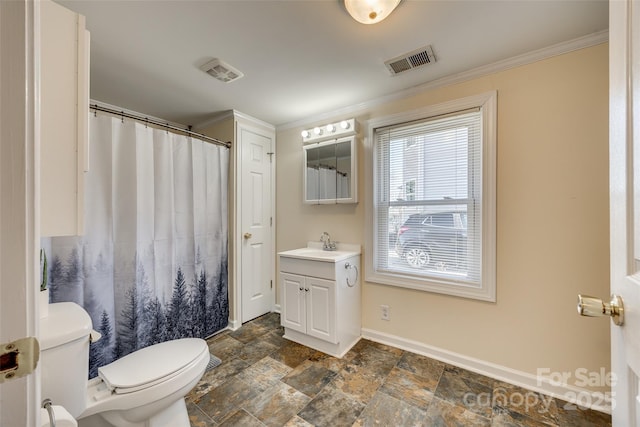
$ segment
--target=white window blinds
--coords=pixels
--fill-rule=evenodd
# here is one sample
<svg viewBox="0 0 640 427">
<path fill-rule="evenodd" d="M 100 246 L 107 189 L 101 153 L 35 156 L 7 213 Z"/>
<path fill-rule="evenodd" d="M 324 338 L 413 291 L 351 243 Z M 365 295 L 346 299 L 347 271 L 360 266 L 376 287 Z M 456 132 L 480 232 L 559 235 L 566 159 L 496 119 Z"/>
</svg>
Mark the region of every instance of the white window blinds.
<svg viewBox="0 0 640 427">
<path fill-rule="evenodd" d="M 379 128 L 374 131 L 375 162 L 374 167 L 374 268 L 377 272 L 397 274 L 441 282 L 477 287 L 481 287 L 482 248 L 482 114 L 479 108 L 418 121 Z"/>
</svg>

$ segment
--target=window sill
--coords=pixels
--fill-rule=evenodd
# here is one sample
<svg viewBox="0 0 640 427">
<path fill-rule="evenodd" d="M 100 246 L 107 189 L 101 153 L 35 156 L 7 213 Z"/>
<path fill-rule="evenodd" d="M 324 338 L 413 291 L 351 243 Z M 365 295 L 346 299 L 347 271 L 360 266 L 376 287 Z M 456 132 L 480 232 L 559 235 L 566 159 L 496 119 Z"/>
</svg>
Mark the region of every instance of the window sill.
<svg viewBox="0 0 640 427">
<path fill-rule="evenodd" d="M 365 278 L 366 283 L 367 282 L 427 292 L 447 295 L 490 302 L 496 302 L 496 297 L 495 286 L 485 286 L 484 288 L 478 285 L 474 285 L 464 282 L 444 279 L 440 280 L 435 278 L 423 279 L 418 279 L 414 277 L 397 273 L 388 273 L 367 271 Z"/>
</svg>

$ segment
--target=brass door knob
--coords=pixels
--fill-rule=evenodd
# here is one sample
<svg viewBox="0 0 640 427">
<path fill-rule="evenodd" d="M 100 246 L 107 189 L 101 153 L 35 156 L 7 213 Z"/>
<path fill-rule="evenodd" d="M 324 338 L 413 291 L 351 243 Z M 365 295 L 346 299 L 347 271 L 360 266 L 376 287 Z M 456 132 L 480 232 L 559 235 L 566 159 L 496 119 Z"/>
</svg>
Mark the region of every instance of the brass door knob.
<svg viewBox="0 0 640 427">
<path fill-rule="evenodd" d="M 577 307 L 578 313 L 582 316 L 591 317 L 610 316 L 615 324 L 619 326 L 624 323 L 624 308 L 622 298 L 616 295 L 611 295 L 611 301 L 607 303 L 598 298 L 586 295 L 580 295 L 579 293 Z"/>
<path fill-rule="evenodd" d="M 250 239 L 252 236 L 252 234 L 247 232 L 245 233 L 244 234 L 244 238 L 246 239 Z"/>
</svg>

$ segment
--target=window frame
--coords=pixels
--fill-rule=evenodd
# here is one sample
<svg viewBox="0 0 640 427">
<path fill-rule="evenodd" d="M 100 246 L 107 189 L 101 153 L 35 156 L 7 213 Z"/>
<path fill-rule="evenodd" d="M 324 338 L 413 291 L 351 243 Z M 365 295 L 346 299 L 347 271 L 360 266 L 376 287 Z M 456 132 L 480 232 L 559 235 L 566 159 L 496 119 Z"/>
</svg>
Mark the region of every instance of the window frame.
<svg viewBox="0 0 640 427">
<path fill-rule="evenodd" d="M 380 284 L 492 302 L 496 301 L 496 160 L 497 134 L 497 91 L 491 91 L 481 94 L 369 120 L 365 130 L 365 191 L 366 197 L 365 222 L 365 254 L 364 259 L 365 281 Z M 480 287 L 449 279 L 439 279 L 435 277 L 421 278 L 396 272 L 379 271 L 375 270 L 375 262 L 377 243 L 376 225 L 377 221 L 376 197 L 378 184 L 374 176 L 375 166 L 377 162 L 375 142 L 375 129 L 467 110 L 478 107 L 481 112 L 482 140 L 481 179 L 481 233 L 482 237 Z"/>
</svg>

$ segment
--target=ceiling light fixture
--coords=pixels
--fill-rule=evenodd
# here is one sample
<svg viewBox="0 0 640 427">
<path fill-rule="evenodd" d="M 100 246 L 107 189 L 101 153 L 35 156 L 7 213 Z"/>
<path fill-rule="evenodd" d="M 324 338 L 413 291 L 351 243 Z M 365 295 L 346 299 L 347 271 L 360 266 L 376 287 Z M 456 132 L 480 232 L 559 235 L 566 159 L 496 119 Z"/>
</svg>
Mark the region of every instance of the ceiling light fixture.
<svg viewBox="0 0 640 427">
<path fill-rule="evenodd" d="M 385 19 L 397 6 L 400 2 L 400 0 L 344 0 L 345 7 L 350 15 L 357 21 L 364 24 L 375 24 Z"/>
</svg>

